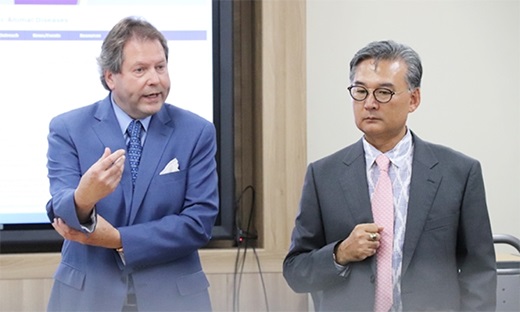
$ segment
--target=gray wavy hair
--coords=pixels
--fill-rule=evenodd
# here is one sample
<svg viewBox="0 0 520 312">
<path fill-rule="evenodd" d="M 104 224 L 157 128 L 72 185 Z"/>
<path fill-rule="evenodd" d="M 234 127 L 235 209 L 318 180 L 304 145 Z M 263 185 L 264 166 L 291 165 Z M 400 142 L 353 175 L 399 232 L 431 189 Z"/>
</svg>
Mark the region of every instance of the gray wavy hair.
<svg viewBox="0 0 520 312">
<path fill-rule="evenodd" d="M 365 60 L 371 59 L 375 60 L 376 63 L 382 60 L 402 60 L 406 63 L 408 68 L 406 78 L 407 83 L 410 90 L 421 87 L 422 67 L 420 57 L 413 49 L 406 45 L 389 40 L 385 41 L 375 41 L 370 43 L 355 54 L 350 63 L 350 74 L 349 78 L 352 83 L 358 64 Z"/>
<path fill-rule="evenodd" d="M 169 50 L 167 45 L 167 41 L 162 33 L 151 24 L 142 18 L 130 16 L 132 17 L 127 17 L 118 22 L 109 32 L 102 45 L 100 55 L 97 59 L 101 82 L 105 89 L 110 90 L 104 78 L 104 73 L 107 71 L 114 73 L 120 73 L 124 58 L 123 51 L 124 46 L 130 39 L 147 40 L 159 40 L 165 52 L 166 61 L 168 61 L 168 56 Z"/>
</svg>

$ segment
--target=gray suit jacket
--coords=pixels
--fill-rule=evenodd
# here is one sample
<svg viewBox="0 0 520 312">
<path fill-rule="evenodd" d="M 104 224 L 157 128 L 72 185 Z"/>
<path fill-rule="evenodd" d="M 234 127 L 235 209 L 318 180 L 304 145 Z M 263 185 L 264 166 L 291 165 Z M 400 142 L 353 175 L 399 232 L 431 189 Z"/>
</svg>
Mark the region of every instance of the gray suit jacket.
<svg viewBox="0 0 520 312">
<path fill-rule="evenodd" d="M 496 293 L 496 261 L 481 169 L 479 162 L 451 149 L 423 141 L 412 133 L 414 142 L 414 154 L 403 256 L 401 292 L 404 311 L 477 311 L 490 311 L 495 309 Z M 350 263 L 350 271 L 345 276 L 341 276 L 332 259 L 334 245 L 347 237 L 357 224 L 373 222 L 367 182 L 364 152 L 361 139 L 354 144 L 309 165 L 306 175 L 298 214 L 292 235 L 290 249 L 284 261 L 283 274 L 290 287 L 297 292 L 311 292 L 316 310 L 323 311 L 373 311 L 375 284 L 375 257 L 369 257 L 363 261 Z"/>
</svg>

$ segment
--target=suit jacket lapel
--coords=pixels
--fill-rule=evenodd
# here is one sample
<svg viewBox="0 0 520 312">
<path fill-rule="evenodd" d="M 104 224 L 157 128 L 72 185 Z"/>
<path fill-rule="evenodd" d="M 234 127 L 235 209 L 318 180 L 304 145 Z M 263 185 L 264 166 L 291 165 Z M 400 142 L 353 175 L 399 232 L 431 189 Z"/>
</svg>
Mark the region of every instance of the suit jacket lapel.
<svg viewBox="0 0 520 312">
<path fill-rule="evenodd" d="M 94 118 L 98 121 L 93 124 L 93 129 L 102 143 L 106 147 L 110 147 L 112 152 L 119 149 L 123 149 L 126 150 L 126 145 L 125 140 L 111 104 L 110 96 L 108 96 L 100 102 L 94 114 Z M 129 203 L 131 202 L 132 192 L 131 178 L 128 161 L 127 161 L 120 184 L 123 190 L 124 197 L 127 204 L 127 210 L 129 207 Z"/>
<path fill-rule="evenodd" d="M 344 167 L 340 174 L 340 183 L 346 203 L 346 207 L 349 207 L 350 216 L 354 223 L 352 224 L 369 223 L 373 223 L 373 216 L 368 188 L 368 184 L 366 172 L 366 163 L 365 159 L 362 138 L 348 149 L 343 161 Z M 371 257 L 369 260 L 373 272 L 375 273 L 375 257 Z"/>
<path fill-rule="evenodd" d="M 134 193 L 131 207 L 130 224 L 134 222 L 136 215 L 153 178 L 157 171 L 157 167 L 172 134 L 174 128 L 169 124 L 171 119 L 164 106 L 159 112 L 152 116 L 147 133 L 140 161 L 139 170 L 135 184 Z"/>
<path fill-rule="evenodd" d="M 373 220 L 369 195 L 368 190 L 368 185 L 366 173 L 366 167 L 362 142 L 361 139 L 348 150 L 343 160 L 345 166 L 343 172 L 340 176 L 340 183 L 342 187 L 344 196 L 352 218 L 356 224 L 370 222 Z"/>
<path fill-rule="evenodd" d="M 107 97 L 99 103 L 95 112 L 94 113 L 94 117 L 97 121 L 97 123 L 94 123 L 93 128 L 102 143 L 106 146 L 111 148 L 113 153 L 117 149 L 126 149 L 126 145 L 118 123 L 115 115 L 112 109 L 111 104 L 109 97 Z"/>
<path fill-rule="evenodd" d="M 402 274 L 404 275 L 409 265 L 424 227 L 428 215 L 432 205 L 442 178 L 434 167 L 439 163 L 433 152 L 427 144 L 413 134 L 414 142 L 414 157 L 412 167 L 412 173 L 410 185 L 410 199 L 409 197 L 405 239 L 403 247 L 403 257 Z"/>
</svg>

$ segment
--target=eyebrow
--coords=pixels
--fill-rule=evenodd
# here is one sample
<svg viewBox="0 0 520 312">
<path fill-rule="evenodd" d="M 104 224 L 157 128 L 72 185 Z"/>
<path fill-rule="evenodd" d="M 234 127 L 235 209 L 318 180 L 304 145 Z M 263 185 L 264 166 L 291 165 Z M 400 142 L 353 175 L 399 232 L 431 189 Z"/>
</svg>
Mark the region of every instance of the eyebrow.
<svg viewBox="0 0 520 312">
<path fill-rule="evenodd" d="M 376 88 L 393 88 L 396 86 L 392 83 L 381 83 L 383 84 L 379 84 Z M 359 81 L 355 81 L 354 80 L 353 85 L 358 85 L 365 86 L 366 88 L 366 84 L 363 82 Z"/>
</svg>

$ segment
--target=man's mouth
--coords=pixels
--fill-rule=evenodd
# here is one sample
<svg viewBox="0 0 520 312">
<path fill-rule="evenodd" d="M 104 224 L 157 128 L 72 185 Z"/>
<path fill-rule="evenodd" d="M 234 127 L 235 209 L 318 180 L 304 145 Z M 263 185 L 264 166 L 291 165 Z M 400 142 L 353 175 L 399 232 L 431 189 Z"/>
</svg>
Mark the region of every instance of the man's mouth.
<svg viewBox="0 0 520 312">
<path fill-rule="evenodd" d="M 156 98 L 160 96 L 161 95 L 160 91 L 159 93 L 152 93 L 144 95 L 144 97 L 149 98 Z"/>
</svg>

